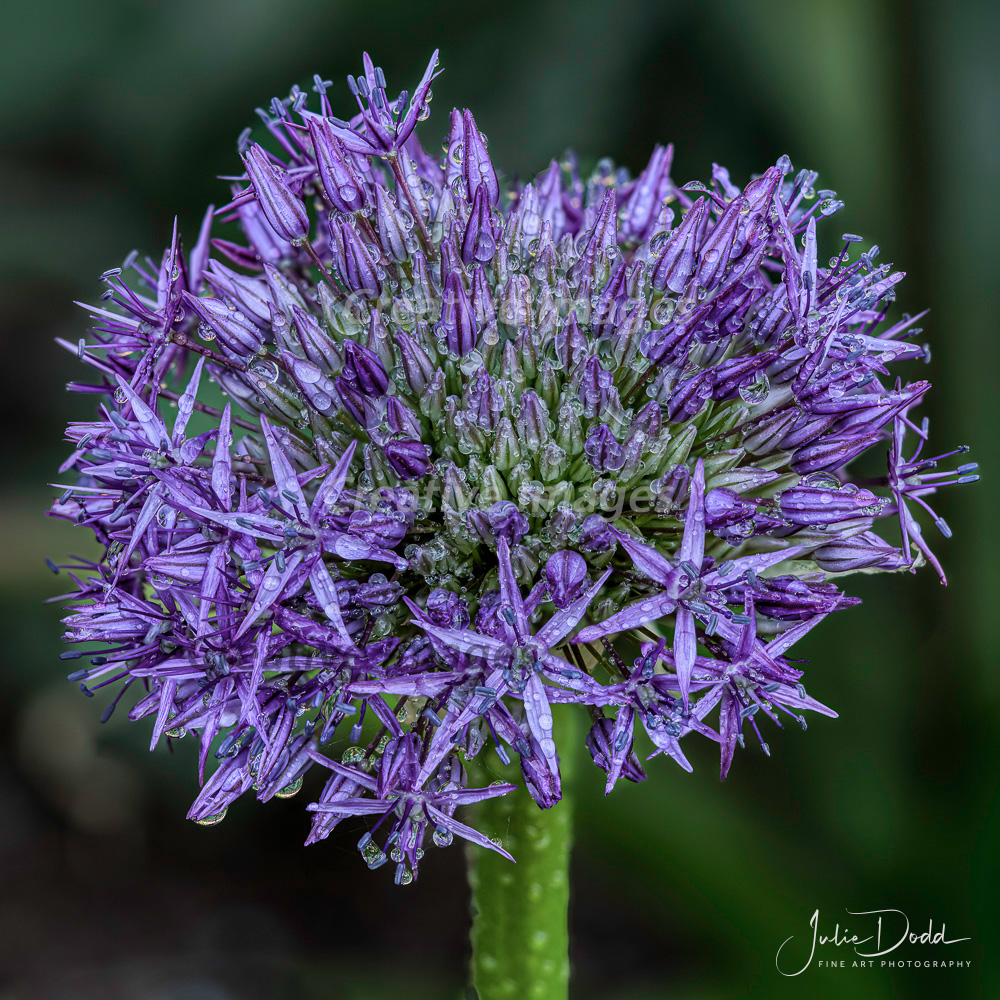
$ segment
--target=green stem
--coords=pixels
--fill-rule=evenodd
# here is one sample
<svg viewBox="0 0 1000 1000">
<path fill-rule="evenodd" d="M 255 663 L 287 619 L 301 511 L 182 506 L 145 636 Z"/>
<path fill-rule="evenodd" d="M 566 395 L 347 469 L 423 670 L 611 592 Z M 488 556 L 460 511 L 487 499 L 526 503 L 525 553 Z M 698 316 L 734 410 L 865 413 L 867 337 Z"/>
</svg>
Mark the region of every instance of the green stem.
<svg viewBox="0 0 1000 1000">
<path fill-rule="evenodd" d="M 572 835 L 572 809 L 567 790 L 572 755 L 576 750 L 576 728 L 571 705 L 555 712 L 557 738 L 566 755 L 562 762 L 563 798 L 550 810 L 541 810 L 530 797 L 519 774 L 515 780 L 520 787 L 508 795 L 480 803 L 476 826 L 487 836 L 500 839 L 504 848 L 517 859 L 515 865 L 496 853 L 477 848 L 470 851 L 470 882 L 472 890 L 472 981 L 480 1000 L 567 1000 L 569 968 L 568 947 L 569 860 Z"/>
</svg>

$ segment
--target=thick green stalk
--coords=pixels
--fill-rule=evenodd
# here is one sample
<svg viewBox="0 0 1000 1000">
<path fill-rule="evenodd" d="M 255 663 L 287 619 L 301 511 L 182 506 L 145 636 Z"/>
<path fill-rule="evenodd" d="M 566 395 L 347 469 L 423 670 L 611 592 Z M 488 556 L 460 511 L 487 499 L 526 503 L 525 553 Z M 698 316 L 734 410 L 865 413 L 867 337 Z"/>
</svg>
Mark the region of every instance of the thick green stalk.
<svg viewBox="0 0 1000 1000">
<path fill-rule="evenodd" d="M 516 865 L 493 852 L 477 848 L 470 851 L 470 882 L 472 890 L 472 981 L 480 1000 L 567 1000 L 569 968 L 568 945 L 569 860 L 572 835 L 572 807 L 567 789 L 572 755 L 577 751 L 571 706 L 555 713 L 557 741 L 564 751 L 562 762 L 563 799 L 550 810 L 541 810 L 530 797 L 520 775 L 510 779 L 521 786 L 513 793 L 480 803 L 476 826 L 490 838 L 499 838 L 504 848 L 516 858 Z"/>
</svg>

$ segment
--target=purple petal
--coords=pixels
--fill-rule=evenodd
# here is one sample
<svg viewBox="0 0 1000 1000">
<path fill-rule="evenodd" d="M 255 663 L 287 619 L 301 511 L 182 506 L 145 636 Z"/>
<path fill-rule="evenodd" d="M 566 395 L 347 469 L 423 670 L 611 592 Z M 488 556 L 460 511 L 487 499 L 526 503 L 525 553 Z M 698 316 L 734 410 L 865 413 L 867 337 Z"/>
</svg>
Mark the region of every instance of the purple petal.
<svg viewBox="0 0 1000 1000">
<path fill-rule="evenodd" d="M 213 522 L 241 533 L 270 542 L 282 537 L 284 533 L 284 526 L 282 522 L 260 515 L 236 512 L 230 513 L 213 511 L 206 508 L 191 507 L 189 512 L 197 518 Z"/>
<path fill-rule="evenodd" d="M 356 648 L 346 629 L 334 582 L 327 567 L 321 558 L 317 558 L 310 575 L 310 582 L 313 588 L 313 592 L 324 612 L 338 633 L 344 640 L 348 648 Z"/>
<path fill-rule="evenodd" d="M 769 655 L 776 658 L 785 654 L 789 648 L 828 616 L 830 610 L 815 615 L 787 629 L 765 645 Z"/>
<path fill-rule="evenodd" d="M 232 468 L 230 450 L 232 442 L 231 421 L 231 404 L 227 402 L 222 415 L 216 439 L 216 448 L 212 466 L 212 485 L 215 495 L 226 510 L 231 510 L 232 486 L 231 482 Z"/>
<path fill-rule="evenodd" d="M 609 635 L 635 628 L 673 613 L 677 606 L 676 600 L 668 593 L 662 593 L 653 597 L 645 598 L 623 609 L 602 622 L 586 627 L 573 639 L 574 643 L 590 642 Z"/>
<path fill-rule="evenodd" d="M 263 148 L 256 144 L 242 157 L 253 188 L 257 202 L 271 228 L 282 238 L 293 244 L 306 238 L 309 231 L 309 220 L 301 200 L 293 193 L 284 176 L 280 175 Z"/>
<path fill-rule="evenodd" d="M 406 569 L 408 564 L 405 559 L 392 552 L 350 534 L 339 532 L 324 533 L 324 546 L 326 550 L 348 561 L 367 559 L 392 563 L 400 570 Z"/>
<path fill-rule="evenodd" d="M 552 772 L 558 773 L 558 760 L 555 743 L 553 739 L 553 715 L 546 696 L 545 686 L 537 672 L 532 672 L 522 695 L 525 711 L 525 717 L 532 733 L 538 742 L 547 765 Z"/>
<path fill-rule="evenodd" d="M 492 637 L 468 630 L 460 630 L 441 628 L 423 620 L 414 620 L 414 623 L 449 648 L 492 662 L 500 658 L 502 654 L 509 654 L 510 647 L 505 643 Z"/>
<path fill-rule="evenodd" d="M 719 711 L 719 720 L 721 760 L 720 774 L 724 781 L 731 766 L 740 729 L 739 707 L 729 689 L 727 684 L 722 695 Z"/>
<path fill-rule="evenodd" d="M 170 440 L 165 425 L 156 414 L 123 378 L 116 376 L 119 387 L 126 398 L 149 443 L 155 448 Z"/>
<path fill-rule="evenodd" d="M 677 678 L 685 709 L 688 707 L 691 676 L 697 651 L 697 645 L 694 618 L 691 612 L 682 606 L 677 608 L 673 648 Z"/>
<path fill-rule="evenodd" d="M 349 797 L 327 802 L 310 803 L 306 808 L 312 812 L 348 815 L 369 815 L 383 813 L 393 808 L 393 803 L 386 800 L 361 797 Z"/>
<path fill-rule="evenodd" d="M 713 588 L 740 581 L 751 570 L 758 574 L 771 567 L 793 557 L 804 550 L 804 546 L 792 546 L 775 552 L 763 553 L 740 557 L 722 563 L 715 569 L 703 576 L 703 580 L 706 586 Z M 726 575 L 722 576 L 719 571 L 723 565 L 727 568 Z"/>
<path fill-rule="evenodd" d="M 285 586 L 305 556 L 300 550 L 284 558 L 284 569 L 279 569 L 277 560 L 272 560 L 263 577 L 245 618 L 233 637 L 234 641 L 247 632 L 265 610 L 281 600 Z"/>
<path fill-rule="evenodd" d="M 506 538 L 501 537 L 498 544 L 499 575 L 501 596 L 504 606 L 510 608 L 513 613 L 513 627 L 520 641 L 524 642 L 530 633 L 524 602 L 513 571 L 510 555 L 510 549 Z M 504 620 L 505 628 L 510 629 L 512 625 Z"/>
<path fill-rule="evenodd" d="M 186 427 L 194 408 L 205 360 L 202 356 L 197 362 L 191 377 L 177 404 L 177 415 L 174 421 L 172 440 L 175 447 L 179 446 L 184 440 Z"/>
<path fill-rule="evenodd" d="M 704 461 L 700 458 L 696 464 L 691 483 L 689 504 L 685 520 L 685 526 L 678 555 L 678 563 L 689 562 L 700 570 L 704 558 L 705 536 L 705 513 L 704 504 L 705 480 Z"/>
<path fill-rule="evenodd" d="M 512 862 L 515 860 L 508 852 L 481 833 L 447 815 L 439 809 L 429 803 L 425 803 L 424 808 L 429 817 L 442 827 L 470 842 L 496 852 Z"/>
<path fill-rule="evenodd" d="M 622 706 L 616 717 L 610 740 L 610 766 L 608 770 L 605 792 L 606 796 L 611 792 L 631 752 L 633 743 L 632 732 L 635 713 L 631 706 Z"/>
<path fill-rule="evenodd" d="M 174 697 L 179 683 L 174 678 L 161 681 L 159 696 L 159 706 L 150 744 L 150 751 L 154 750 L 163 732 L 170 717 L 171 712 L 174 708 Z"/>
<path fill-rule="evenodd" d="M 629 554 L 636 568 L 649 577 L 667 587 L 671 587 L 676 579 L 677 572 L 671 561 L 652 546 L 638 541 L 620 531 L 613 526 L 609 526 L 610 531 L 626 550 Z"/>
<path fill-rule="evenodd" d="M 568 607 L 559 611 L 549 619 L 536 635 L 536 639 L 542 643 L 546 648 L 551 648 L 557 645 L 575 628 L 586 612 L 591 602 L 612 572 L 610 566 L 592 587 Z"/>
<path fill-rule="evenodd" d="M 426 96 L 430 88 L 430 84 L 436 75 L 435 70 L 438 63 L 438 50 L 435 49 L 421 79 L 412 95 L 407 112 L 397 127 L 396 132 L 396 142 L 397 148 L 401 146 L 415 129 L 419 115 L 426 101 Z"/>
<path fill-rule="evenodd" d="M 308 519 L 308 511 L 298 479 L 287 457 L 285 452 L 269 422 L 262 415 L 261 425 L 267 444 L 276 489 L 280 495 L 276 500 L 283 508 L 289 503 L 299 519 L 304 521 Z"/>
</svg>

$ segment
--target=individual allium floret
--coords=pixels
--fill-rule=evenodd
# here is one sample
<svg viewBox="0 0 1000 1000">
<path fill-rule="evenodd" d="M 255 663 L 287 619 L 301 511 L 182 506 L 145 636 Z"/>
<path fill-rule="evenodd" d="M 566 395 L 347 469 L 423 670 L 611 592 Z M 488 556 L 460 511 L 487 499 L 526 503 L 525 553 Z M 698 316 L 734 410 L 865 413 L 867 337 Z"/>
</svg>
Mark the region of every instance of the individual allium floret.
<svg viewBox="0 0 1000 1000">
<path fill-rule="evenodd" d="M 363 75 L 347 80 L 358 110 L 336 118 L 327 80 L 259 111 L 264 127 L 238 141 L 245 173 L 224 209 L 208 210 L 194 246 L 185 252 L 176 231 L 159 263 L 133 255 L 109 272 L 91 336 L 71 346 L 93 377 L 69 387 L 94 397 L 98 413 L 66 432 L 72 447 L 52 515 L 90 526 L 104 555 L 54 568 L 71 576 L 66 659 L 89 658 L 71 677 L 87 695 L 114 688 L 105 720 L 128 690 L 131 719 L 152 719 L 152 745 L 195 733 L 202 787 L 188 815 L 201 824 L 218 823 L 234 800 L 252 791 L 262 800 L 295 794 L 315 766 L 327 779 L 313 794 L 311 843 L 348 818 L 369 825 L 358 846 L 371 868 L 392 859 L 399 884 L 415 877 L 426 839 L 445 847 L 455 836 L 507 853 L 453 814 L 462 806 L 508 793 L 513 784 L 488 784 L 480 760 L 518 761 L 526 787 L 542 809 L 561 798 L 560 756 L 583 751 L 560 741 L 559 711 L 588 713 L 586 746 L 607 782 L 646 779 L 639 753 L 666 754 L 690 770 L 680 741 L 694 732 L 719 744 L 724 778 L 748 727 L 768 750 L 757 723 L 834 712 L 808 695 L 787 651 L 826 617 L 859 602 L 840 591 L 841 575 L 941 566 L 920 534 L 919 508 L 950 534 L 926 500 L 940 485 L 974 481 L 974 464 L 946 473 L 921 456 L 928 427 L 910 416 L 930 386 L 889 372 L 929 356 L 911 341 L 919 317 L 885 318 L 902 275 L 849 234 L 826 266 L 820 264 L 820 224 L 842 204 L 784 157 L 741 187 L 718 165 L 708 183 L 674 184 L 671 147 L 658 146 L 637 178 L 603 159 L 588 174 L 570 153 L 525 183 L 498 174 L 472 112 L 452 111 L 440 156 L 423 149 L 415 130 L 429 116 L 436 53 L 413 92 L 391 98 L 382 71 L 365 55 Z M 886 475 L 855 477 L 852 461 L 889 452 Z"/>
</svg>

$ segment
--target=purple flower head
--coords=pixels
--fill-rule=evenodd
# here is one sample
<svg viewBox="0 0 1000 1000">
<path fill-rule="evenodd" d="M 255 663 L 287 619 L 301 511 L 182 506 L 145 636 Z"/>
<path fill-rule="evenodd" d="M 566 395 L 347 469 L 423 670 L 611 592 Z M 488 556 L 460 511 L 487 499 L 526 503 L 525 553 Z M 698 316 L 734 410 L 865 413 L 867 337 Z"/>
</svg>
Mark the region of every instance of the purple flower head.
<svg viewBox="0 0 1000 1000">
<path fill-rule="evenodd" d="M 330 229 L 330 245 L 333 250 L 333 263 L 342 283 L 350 290 L 366 297 L 378 298 L 382 290 L 380 268 L 376 265 L 381 251 L 374 244 L 364 242 L 351 224 L 343 221 L 338 222 L 331 218 Z"/>
<path fill-rule="evenodd" d="M 837 489 L 797 486 L 781 494 L 778 509 L 780 515 L 793 525 L 828 525 L 849 520 L 858 516 L 872 516 L 880 511 L 883 502 L 867 489 Z"/>
<path fill-rule="evenodd" d="M 444 308 L 439 330 L 449 351 L 461 357 L 469 353 L 475 347 L 477 334 L 477 323 L 472 305 L 458 272 L 453 270 L 448 276 L 443 293 Z"/>
<path fill-rule="evenodd" d="M 413 224 L 410 216 L 394 204 L 386 190 L 381 184 L 377 184 L 375 189 L 376 211 L 376 219 L 380 245 L 383 252 L 391 259 L 399 262 L 407 260 L 414 238 L 411 233 Z"/>
<path fill-rule="evenodd" d="M 365 395 L 383 395 L 389 384 L 389 378 L 383 363 L 375 352 L 363 345 L 348 340 L 344 346 L 345 360 L 343 370 L 344 376 L 356 385 Z"/>
<path fill-rule="evenodd" d="M 530 526 L 528 520 L 512 501 L 498 501 L 487 510 L 470 511 L 467 517 L 469 526 L 482 541 L 495 544 L 504 539 L 510 544 L 516 544 L 526 535 Z"/>
<path fill-rule="evenodd" d="M 606 519 L 599 514 L 590 514 L 584 520 L 581 526 L 579 536 L 579 543 L 581 550 L 596 553 L 604 552 L 612 548 L 614 544 L 614 536 Z"/>
<path fill-rule="evenodd" d="M 620 744 L 617 754 L 625 753 L 622 765 L 617 765 L 620 776 L 634 782 L 644 781 L 647 777 L 633 748 L 631 734 L 615 733 L 616 726 L 613 719 L 603 718 L 592 726 L 585 742 L 596 765 L 606 772 L 610 772 L 616 765 L 614 759 L 616 755 L 615 744 Z"/>
<path fill-rule="evenodd" d="M 477 191 L 482 188 L 486 203 L 494 207 L 499 199 L 499 186 L 495 170 L 487 152 L 485 138 L 479 131 L 471 111 L 465 110 L 461 117 L 461 146 L 451 146 L 451 156 L 457 156 L 461 161 L 461 175 L 465 183 L 466 193 L 470 201 L 474 201 Z"/>
<path fill-rule="evenodd" d="M 547 808 L 560 798 L 558 758 L 553 737 L 553 718 L 543 677 L 563 687 L 591 689 L 593 683 L 586 675 L 549 651 L 573 631 L 607 577 L 609 570 L 591 588 L 568 607 L 557 612 L 535 634 L 530 631 L 528 620 L 529 607 L 516 582 L 507 539 L 500 537 L 498 548 L 500 590 L 497 634 L 491 636 L 476 631 L 439 628 L 420 616 L 415 622 L 437 642 L 442 656 L 453 661 L 470 657 L 479 662 L 485 683 L 476 687 L 471 698 L 461 707 L 451 708 L 435 736 L 424 770 L 437 764 L 457 737 L 457 733 L 479 714 L 497 713 L 495 721 L 521 756 L 525 777 L 536 801 Z M 511 729 L 510 712 L 497 699 L 505 693 L 521 698 L 527 732 Z"/>
<path fill-rule="evenodd" d="M 422 441 L 411 439 L 389 441 L 384 447 L 385 455 L 393 471 L 403 480 L 409 480 L 422 477 L 427 471 L 430 466 L 428 447 Z"/>
<path fill-rule="evenodd" d="M 468 400 L 466 409 L 477 426 L 488 432 L 494 430 L 504 410 L 504 401 L 498 389 L 496 381 L 483 371 L 468 386 Z"/>
<path fill-rule="evenodd" d="M 364 55 L 364 75 L 355 79 L 352 75 L 347 78 L 348 85 L 357 102 L 360 114 L 349 123 L 331 119 L 331 130 L 351 152 L 372 156 L 385 156 L 398 154 L 420 120 L 429 112 L 430 83 L 437 74 L 438 54 L 435 50 L 423 76 L 411 96 L 405 91 L 391 101 L 385 89 L 386 81 L 381 68 L 374 66 L 368 54 Z"/>
<path fill-rule="evenodd" d="M 435 624 L 442 627 L 465 629 L 469 624 L 470 618 L 467 603 L 457 594 L 452 591 L 442 589 L 438 589 L 431 592 L 427 599 L 426 611 L 429 618 Z"/>
<path fill-rule="evenodd" d="M 338 101 L 326 81 L 272 105 L 265 144 L 240 144 L 248 183 L 234 185 L 228 206 L 208 210 L 188 253 L 175 226 L 164 253 L 107 270 L 91 334 L 67 346 L 89 373 L 70 387 L 93 400 L 91 418 L 70 424 L 51 514 L 93 531 L 103 556 L 50 565 L 68 580 L 63 602 L 72 683 L 149 725 L 151 744 L 187 738 L 201 787 L 188 815 L 211 826 L 239 796 L 289 797 L 314 779 L 310 843 L 324 839 L 347 816 L 368 826 L 358 845 L 364 863 L 411 882 L 427 843 L 444 847 L 456 837 L 505 852 L 454 816 L 462 806 L 508 793 L 512 784 L 478 788 L 463 764 L 480 754 L 487 768 L 510 763 L 541 808 L 561 798 L 560 757 L 571 752 L 558 712 L 588 716 L 587 747 L 610 793 L 620 779 L 643 780 L 640 754 L 665 754 L 690 771 L 686 740 L 705 738 L 719 744 L 723 777 L 748 734 L 766 749 L 764 722 L 836 714 L 806 693 L 792 646 L 830 615 L 854 606 L 847 575 L 942 567 L 922 534 L 921 519 L 952 533 L 930 504 L 938 488 L 977 480 L 975 464 L 942 465 L 965 449 L 927 458 L 928 423 L 914 416 L 930 384 L 901 381 L 893 366 L 927 356 L 911 339 L 921 316 L 885 319 L 903 278 L 850 235 L 825 267 L 817 250 L 841 201 L 781 160 L 744 184 L 716 163 L 706 183 L 675 184 L 672 147 L 658 144 L 637 177 L 602 160 L 588 177 L 572 154 L 524 181 L 506 182 L 471 111 L 455 109 L 443 125 L 445 157 L 426 153 L 415 130 L 429 115 L 437 53 L 412 91 L 393 94 L 369 56 Z M 853 464 L 889 455 L 883 474 Z"/>
<path fill-rule="evenodd" d="M 294 245 L 307 239 L 309 231 L 309 221 L 304 205 L 274 164 L 266 151 L 256 143 L 245 154 L 244 161 L 257 203 L 267 222 L 278 236 Z"/>
<path fill-rule="evenodd" d="M 477 263 L 486 264 L 493 260 L 497 250 L 497 236 L 492 217 L 490 199 L 491 185 L 481 181 L 476 188 L 470 209 L 469 219 L 462 239 L 461 254 L 463 262 L 467 264 Z"/>
<path fill-rule="evenodd" d="M 220 301 L 206 298 L 197 298 L 184 291 L 184 299 L 205 326 L 200 330 L 204 340 L 207 333 L 209 339 L 216 339 L 232 357 L 243 359 L 248 358 L 257 353 L 263 348 L 263 331 L 244 314 Z"/>
<path fill-rule="evenodd" d="M 579 553 L 564 550 L 553 554 L 547 561 L 545 567 L 545 577 L 552 594 L 552 598 L 557 608 L 565 608 L 579 597 L 587 578 L 588 569 L 586 560 Z"/>
<path fill-rule="evenodd" d="M 812 551 L 812 557 L 821 570 L 831 573 L 853 572 L 872 567 L 897 570 L 908 567 L 910 562 L 899 549 L 889 544 L 872 531 L 865 531 L 857 534 L 847 535 L 827 542 Z"/>
<path fill-rule="evenodd" d="M 359 165 L 340 139 L 327 119 L 317 115 L 309 115 L 306 120 L 315 156 L 318 173 L 324 192 L 330 204 L 336 211 L 350 213 L 364 209 L 369 202 L 369 198 Z"/>
<path fill-rule="evenodd" d="M 333 786 L 330 793 L 306 808 L 326 818 L 322 835 L 326 836 L 337 823 L 350 816 L 367 816 L 375 818 L 374 831 L 385 822 L 388 829 L 385 852 L 375 844 L 372 831 L 365 833 L 357 845 L 370 869 L 386 863 L 387 853 L 395 863 L 396 884 L 406 884 L 416 876 L 425 836 L 432 831 L 436 844 L 448 844 L 455 834 L 479 846 L 496 851 L 511 860 L 510 855 L 483 835 L 453 817 L 456 808 L 508 793 L 514 786 L 503 784 L 480 789 L 458 787 L 462 777 L 461 768 L 444 765 L 430 781 L 421 782 L 415 737 L 410 733 L 389 742 L 381 755 L 381 766 L 375 779 L 355 769 L 322 757 L 320 763 L 348 780 L 348 788 L 353 794 L 343 795 L 343 784 Z"/>
<path fill-rule="evenodd" d="M 903 552 L 908 564 L 914 565 L 911 544 L 915 547 L 937 571 L 942 583 L 947 583 L 944 571 L 924 539 L 920 525 L 907 503 L 912 503 L 927 512 L 944 538 L 951 538 L 952 531 L 946 522 L 938 516 L 923 498 L 935 492 L 941 486 L 972 483 L 979 480 L 977 463 L 960 464 L 953 472 L 937 471 L 938 463 L 942 460 L 967 451 L 964 447 L 933 458 L 920 458 L 928 433 L 929 421 L 925 417 L 919 428 L 910 421 L 904 410 L 893 422 L 888 481 L 893 495 L 903 541 Z M 911 457 L 907 462 L 903 454 L 907 431 L 919 439 Z"/>
<path fill-rule="evenodd" d="M 710 530 L 715 531 L 746 522 L 756 514 L 758 506 L 754 501 L 744 499 L 737 491 L 723 487 L 710 490 L 705 497 L 705 507 L 706 525 Z"/>
<path fill-rule="evenodd" d="M 501 605 L 501 595 L 499 590 L 491 590 L 482 595 L 476 615 L 475 624 L 475 630 L 480 633 L 495 636 L 501 631 L 500 611 Z"/>
<path fill-rule="evenodd" d="M 593 429 L 584 446 L 584 450 L 591 465 L 599 472 L 613 472 L 621 469 L 625 459 L 621 446 L 608 426 L 604 424 L 599 424 Z"/>
</svg>

